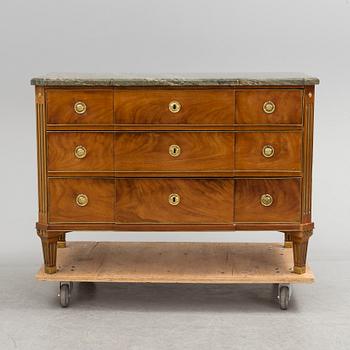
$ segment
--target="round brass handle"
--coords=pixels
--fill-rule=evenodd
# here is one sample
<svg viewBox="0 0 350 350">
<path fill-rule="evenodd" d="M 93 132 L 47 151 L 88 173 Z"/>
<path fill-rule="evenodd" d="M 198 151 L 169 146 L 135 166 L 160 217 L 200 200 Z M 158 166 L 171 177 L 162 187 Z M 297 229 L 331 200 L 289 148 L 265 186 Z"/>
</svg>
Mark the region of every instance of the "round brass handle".
<svg viewBox="0 0 350 350">
<path fill-rule="evenodd" d="M 273 146 L 269 145 L 265 145 L 262 150 L 262 153 L 264 157 L 269 158 L 274 156 L 275 151 Z"/>
<path fill-rule="evenodd" d="M 176 145 L 173 145 L 169 146 L 169 154 L 173 157 L 178 157 L 180 155 L 181 151 L 181 150 L 180 146 Z"/>
<path fill-rule="evenodd" d="M 267 207 L 272 205 L 273 201 L 273 197 L 269 194 L 263 194 L 260 199 L 260 202 L 262 205 Z"/>
<path fill-rule="evenodd" d="M 76 204 L 79 206 L 83 207 L 87 205 L 88 203 L 88 199 L 87 195 L 83 194 L 78 194 L 76 198 Z"/>
<path fill-rule="evenodd" d="M 74 111 L 78 114 L 84 114 L 86 112 L 87 108 L 86 104 L 84 103 L 85 102 L 79 101 L 74 104 Z"/>
<path fill-rule="evenodd" d="M 80 145 L 75 148 L 75 152 L 74 153 L 76 158 L 81 159 L 86 157 L 87 153 L 87 151 L 85 147 L 81 145 Z"/>
<path fill-rule="evenodd" d="M 271 101 L 266 101 L 263 105 L 263 111 L 268 114 L 270 114 L 274 112 L 276 107 L 274 103 Z"/>
<path fill-rule="evenodd" d="M 168 107 L 169 107 L 170 112 L 174 113 L 178 113 L 181 109 L 181 104 L 177 101 L 172 101 L 170 102 Z"/>
<path fill-rule="evenodd" d="M 179 204 L 180 202 L 180 196 L 178 194 L 174 193 L 173 193 L 169 195 L 169 199 L 168 199 L 170 204 L 175 206 Z"/>
</svg>

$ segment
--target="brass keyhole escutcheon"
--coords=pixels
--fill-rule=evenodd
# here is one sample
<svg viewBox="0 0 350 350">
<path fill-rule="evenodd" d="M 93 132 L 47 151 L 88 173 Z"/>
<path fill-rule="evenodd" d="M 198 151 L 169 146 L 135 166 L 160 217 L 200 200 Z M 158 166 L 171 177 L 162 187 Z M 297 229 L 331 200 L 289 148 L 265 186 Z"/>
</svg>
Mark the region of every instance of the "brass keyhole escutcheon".
<svg viewBox="0 0 350 350">
<path fill-rule="evenodd" d="M 76 158 L 81 159 L 85 158 L 87 154 L 87 151 L 85 147 L 81 145 L 80 145 L 75 148 L 75 152 L 74 153 Z"/>
<path fill-rule="evenodd" d="M 271 101 L 266 101 L 263 105 L 263 111 L 268 114 L 270 114 L 274 112 L 276 107 L 274 103 Z"/>
<path fill-rule="evenodd" d="M 87 205 L 88 203 L 88 199 L 87 195 L 83 194 L 78 194 L 76 198 L 76 204 L 79 206 L 83 207 Z"/>
<path fill-rule="evenodd" d="M 169 195 L 169 199 L 168 199 L 170 204 L 175 206 L 179 204 L 180 202 L 180 196 L 178 194 L 174 193 L 173 193 Z"/>
<path fill-rule="evenodd" d="M 274 146 L 269 145 L 265 145 L 262 150 L 262 153 L 264 157 L 269 158 L 274 156 L 275 151 L 273 147 Z"/>
<path fill-rule="evenodd" d="M 74 104 L 74 111 L 78 114 L 84 114 L 86 112 L 87 108 L 86 104 L 84 103 L 85 102 L 79 101 Z"/>
<path fill-rule="evenodd" d="M 181 109 L 181 104 L 177 101 L 172 101 L 170 102 L 168 107 L 169 107 L 170 112 L 174 113 L 178 113 Z"/>
<path fill-rule="evenodd" d="M 269 194 L 263 194 L 260 199 L 261 204 L 266 207 L 271 206 L 273 202 L 273 197 Z"/>
<path fill-rule="evenodd" d="M 176 145 L 173 145 L 169 146 L 169 154 L 173 157 L 178 157 L 180 155 L 181 151 L 181 150 L 180 146 Z"/>
</svg>

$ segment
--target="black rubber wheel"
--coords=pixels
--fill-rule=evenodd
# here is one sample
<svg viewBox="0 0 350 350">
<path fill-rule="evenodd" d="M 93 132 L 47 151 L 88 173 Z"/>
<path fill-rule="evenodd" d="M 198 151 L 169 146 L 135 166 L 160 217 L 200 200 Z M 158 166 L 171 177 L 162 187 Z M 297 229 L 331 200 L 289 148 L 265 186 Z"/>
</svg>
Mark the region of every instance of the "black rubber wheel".
<svg viewBox="0 0 350 350">
<path fill-rule="evenodd" d="M 70 302 L 70 288 L 68 284 L 62 284 L 60 287 L 60 296 L 59 294 L 60 299 L 60 303 L 63 308 L 68 307 Z"/>
<path fill-rule="evenodd" d="M 283 310 L 287 310 L 289 305 L 290 294 L 289 287 L 285 286 L 281 286 L 279 292 L 279 300 L 280 308 Z"/>
</svg>

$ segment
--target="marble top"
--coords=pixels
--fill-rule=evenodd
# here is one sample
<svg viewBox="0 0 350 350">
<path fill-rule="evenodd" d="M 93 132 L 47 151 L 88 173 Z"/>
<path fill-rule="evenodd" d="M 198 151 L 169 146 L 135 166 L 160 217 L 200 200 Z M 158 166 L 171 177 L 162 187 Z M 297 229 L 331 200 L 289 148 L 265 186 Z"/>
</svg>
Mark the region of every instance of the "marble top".
<svg viewBox="0 0 350 350">
<path fill-rule="evenodd" d="M 35 77 L 31 79 L 31 84 L 41 86 L 252 86 L 267 85 L 265 86 L 282 85 L 294 86 L 303 85 L 312 85 L 319 84 L 318 78 L 299 73 L 231 73 L 177 74 L 157 74 L 153 75 L 133 74 L 90 74 L 56 73 Z"/>
</svg>

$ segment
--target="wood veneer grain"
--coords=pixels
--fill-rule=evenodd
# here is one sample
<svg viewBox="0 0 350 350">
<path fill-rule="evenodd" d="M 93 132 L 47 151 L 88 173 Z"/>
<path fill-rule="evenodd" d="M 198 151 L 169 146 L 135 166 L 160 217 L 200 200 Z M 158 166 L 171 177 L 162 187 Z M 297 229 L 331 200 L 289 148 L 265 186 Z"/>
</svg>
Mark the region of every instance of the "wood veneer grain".
<svg viewBox="0 0 350 350">
<path fill-rule="evenodd" d="M 233 180 L 227 179 L 116 179 L 117 194 L 116 205 L 116 219 L 117 223 L 146 223 L 198 224 L 233 223 Z M 169 204 L 169 195 L 174 193 L 180 195 L 180 202 L 177 206 Z"/>
<path fill-rule="evenodd" d="M 287 179 L 239 179 L 235 180 L 235 222 L 251 222 L 255 223 L 274 222 L 300 222 L 301 218 L 301 180 L 297 178 Z M 263 206 L 260 201 L 262 194 L 269 194 L 273 197 L 273 202 L 271 206 Z"/>
<path fill-rule="evenodd" d="M 154 125 L 161 124 L 232 124 L 234 119 L 234 94 L 232 89 L 222 90 L 213 90 L 174 89 L 170 90 L 166 89 L 120 90 L 115 90 L 115 115 L 117 124 L 150 124 Z M 172 101 L 178 101 L 181 105 L 181 110 L 177 113 L 173 113 L 169 111 L 169 103 Z"/>
<path fill-rule="evenodd" d="M 113 179 L 92 179 L 70 178 L 50 178 L 48 187 L 49 195 L 49 223 L 66 222 L 103 222 L 110 223 L 114 222 L 115 188 L 115 183 Z M 88 198 L 88 204 L 82 207 L 77 205 L 76 198 L 80 194 L 85 194 Z"/>
<path fill-rule="evenodd" d="M 303 89 L 291 89 L 289 90 L 273 89 L 262 89 L 236 90 L 236 101 L 235 124 L 265 124 L 269 125 L 278 124 L 302 124 L 303 98 Z M 274 112 L 270 114 L 265 113 L 263 110 L 263 106 L 266 101 L 271 101 L 275 104 L 276 108 Z"/>
<path fill-rule="evenodd" d="M 198 172 L 203 171 L 233 171 L 233 144 L 234 136 L 232 133 L 214 132 L 157 132 L 135 133 L 130 132 L 126 133 L 117 133 L 116 138 L 115 157 L 116 171 L 125 172 L 149 171 L 166 172 L 172 171 L 180 173 L 194 171 Z M 179 156 L 174 157 L 169 154 L 169 147 L 172 145 L 179 145 L 181 152 Z"/>
<path fill-rule="evenodd" d="M 47 136 L 48 142 L 48 171 L 88 171 L 90 170 L 95 172 L 100 171 L 114 171 L 114 133 L 78 132 L 49 132 Z M 77 158 L 75 154 L 75 148 L 82 145 L 86 150 L 86 156 L 83 158 Z"/>
<path fill-rule="evenodd" d="M 113 89 L 70 89 L 47 89 L 46 93 L 47 117 L 47 122 L 50 124 L 113 124 Z M 74 110 L 75 103 L 79 101 L 85 103 L 87 107 L 85 114 L 77 114 Z"/>
<path fill-rule="evenodd" d="M 236 133 L 235 152 L 235 170 L 253 170 L 257 171 L 261 170 L 268 171 L 274 170 L 279 171 L 301 171 L 302 161 L 302 132 L 247 132 L 245 133 Z M 268 158 L 263 155 L 263 146 L 273 146 L 274 152 L 273 156 Z"/>
</svg>

